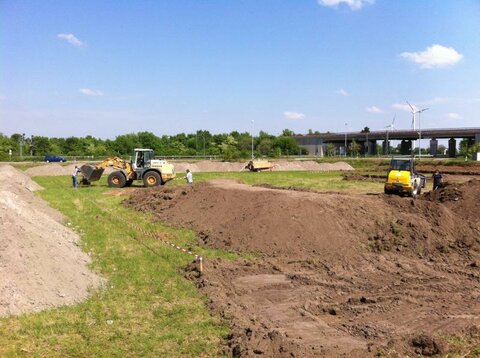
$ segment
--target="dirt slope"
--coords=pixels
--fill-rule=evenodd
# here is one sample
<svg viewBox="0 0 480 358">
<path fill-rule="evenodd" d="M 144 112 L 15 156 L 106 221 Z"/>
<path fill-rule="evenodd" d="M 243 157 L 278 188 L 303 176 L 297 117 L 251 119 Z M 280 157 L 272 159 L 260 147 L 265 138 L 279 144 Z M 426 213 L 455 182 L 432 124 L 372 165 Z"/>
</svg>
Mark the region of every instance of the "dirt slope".
<svg viewBox="0 0 480 358">
<path fill-rule="evenodd" d="M 48 206 L 45 202 L 34 195 L 33 191 L 41 188 L 25 174 L 9 166 L 0 166 L 0 250 L 0 316 L 43 310 L 52 307 L 76 303 L 86 298 L 89 293 L 89 288 L 95 288 L 102 284 L 103 280 L 88 269 L 90 257 L 82 252 L 77 245 L 79 237 L 76 233 L 62 224 L 64 219 L 62 215 Z"/>
<path fill-rule="evenodd" d="M 235 356 L 256 356 L 260 354 L 278 357 L 301 356 L 373 356 L 381 349 L 385 351 L 430 353 L 447 351 L 448 347 L 442 339 L 442 334 L 463 334 L 466 329 L 480 326 L 480 270 L 480 181 L 474 181 L 455 187 L 459 194 L 448 200 L 441 199 L 448 188 L 417 200 L 396 197 L 313 193 L 252 187 L 230 181 L 214 181 L 191 186 L 179 186 L 136 191 L 125 204 L 138 210 L 153 212 L 160 220 L 195 229 L 204 245 L 239 251 L 256 251 L 262 256 L 254 262 L 240 260 L 235 262 L 206 259 L 204 276 L 196 278 L 198 286 L 208 295 L 211 309 L 228 319 L 232 328 L 228 350 Z"/>
</svg>

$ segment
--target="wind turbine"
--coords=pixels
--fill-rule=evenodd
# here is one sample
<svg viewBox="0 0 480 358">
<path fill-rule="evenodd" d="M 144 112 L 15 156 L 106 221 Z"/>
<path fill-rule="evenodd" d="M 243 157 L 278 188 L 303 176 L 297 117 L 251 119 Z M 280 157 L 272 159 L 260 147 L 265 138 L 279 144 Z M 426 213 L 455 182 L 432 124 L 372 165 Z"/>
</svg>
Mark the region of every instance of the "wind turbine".
<svg viewBox="0 0 480 358">
<path fill-rule="evenodd" d="M 409 106 L 411 110 L 412 116 L 412 128 L 414 132 L 415 130 L 415 115 L 418 114 L 418 123 L 419 133 L 418 131 L 419 137 L 419 157 L 421 157 L 421 133 L 420 118 L 420 114 L 425 111 L 429 109 L 430 108 L 417 109 L 413 106 L 407 101 L 406 102 Z M 414 149 L 416 148 L 412 148 L 413 153 L 414 151 Z"/>
<path fill-rule="evenodd" d="M 422 108 L 424 109 L 417 110 L 416 113 L 418 113 L 418 119 L 419 137 L 419 156 L 421 159 L 421 129 L 420 114 L 429 109 L 430 108 Z"/>
<path fill-rule="evenodd" d="M 412 117 L 412 129 L 415 130 L 415 117 L 416 113 L 417 113 L 415 108 L 407 101 L 406 102 L 410 108 L 411 109 Z"/>
<path fill-rule="evenodd" d="M 387 129 L 386 134 L 385 151 L 388 156 L 389 153 L 389 144 L 388 140 L 389 132 L 390 131 L 394 130 L 394 123 L 396 118 L 396 114 L 395 114 L 392 121 L 389 125 L 385 127 Z"/>
</svg>

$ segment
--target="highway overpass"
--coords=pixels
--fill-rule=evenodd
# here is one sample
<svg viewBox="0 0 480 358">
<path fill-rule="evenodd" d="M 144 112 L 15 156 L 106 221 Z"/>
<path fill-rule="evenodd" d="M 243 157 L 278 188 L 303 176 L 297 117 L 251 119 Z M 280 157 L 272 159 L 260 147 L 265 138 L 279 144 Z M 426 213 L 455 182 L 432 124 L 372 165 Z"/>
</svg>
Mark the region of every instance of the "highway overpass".
<svg viewBox="0 0 480 358">
<path fill-rule="evenodd" d="M 409 130 L 393 130 L 383 131 L 361 132 L 325 133 L 302 135 L 295 135 L 294 137 L 300 146 L 307 149 L 310 155 L 315 156 L 325 156 L 327 146 L 330 142 L 335 146 L 338 155 L 345 153 L 345 143 L 348 147 L 353 140 L 360 144 L 360 152 L 367 155 L 388 154 L 391 140 L 400 140 L 401 154 L 410 154 L 412 150 L 414 141 L 421 137 L 423 142 L 428 141 L 431 155 L 436 156 L 438 153 L 438 139 L 448 139 L 448 155 L 453 158 L 456 154 L 457 140 L 467 139 L 471 145 L 480 143 L 480 127 L 472 128 L 449 128 L 435 129 Z M 377 153 L 377 141 L 382 142 L 382 149 L 383 153 Z"/>
</svg>

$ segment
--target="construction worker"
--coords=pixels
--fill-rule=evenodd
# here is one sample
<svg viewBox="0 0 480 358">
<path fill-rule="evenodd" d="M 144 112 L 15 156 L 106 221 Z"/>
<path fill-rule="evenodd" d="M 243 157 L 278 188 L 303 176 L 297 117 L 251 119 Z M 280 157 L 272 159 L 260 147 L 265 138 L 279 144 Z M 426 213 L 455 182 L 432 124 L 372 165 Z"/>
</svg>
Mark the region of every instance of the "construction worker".
<svg viewBox="0 0 480 358">
<path fill-rule="evenodd" d="M 438 188 L 443 186 L 443 177 L 441 173 L 437 170 L 436 170 L 432 176 L 433 182 L 433 190 L 435 190 Z"/>
<path fill-rule="evenodd" d="M 80 168 L 79 170 L 78 166 L 75 166 L 75 167 L 72 173 L 72 184 L 74 189 L 77 189 L 78 185 L 78 173 L 80 172 Z"/>
<path fill-rule="evenodd" d="M 187 184 L 193 184 L 193 175 L 189 169 L 186 169 L 186 174 L 184 178 L 186 179 Z"/>
</svg>

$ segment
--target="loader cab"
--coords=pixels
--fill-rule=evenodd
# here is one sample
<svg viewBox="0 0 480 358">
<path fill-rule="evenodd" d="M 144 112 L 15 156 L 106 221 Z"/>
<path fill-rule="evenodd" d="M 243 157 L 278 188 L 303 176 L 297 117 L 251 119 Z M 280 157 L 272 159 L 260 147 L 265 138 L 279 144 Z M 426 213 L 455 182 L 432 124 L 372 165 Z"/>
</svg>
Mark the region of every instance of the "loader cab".
<svg viewBox="0 0 480 358">
<path fill-rule="evenodd" d="M 154 159 L 154 154 L 153 150 L 149 149 L 144 149 L 136 148 L 138 149 L 134 149 L 134 157 L 133 164 L 135 168 L 149 168 L 151 160 Z"/>
<path fill-rule="evenodd" d="M 404 171 L 412 173 L 415 171 L 414 164 L 414 160 L 409 158 L 392 158 L 389 170 Z"/>
<path fill-rule="evenodd" d="M 387 194 L 406 194 L 410 196 L 415 197 L 421 193 L 421 189 L 425 187 L 426 180 L 425 176 L 418 174 L 416 171 L 414 158 L 398 158 L 392 158 L 388 171 L 387 178 L 384 187 L 384 192 Z"/>
</svg>

